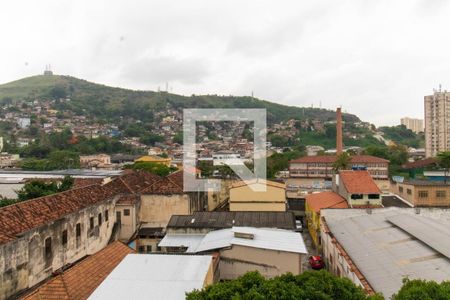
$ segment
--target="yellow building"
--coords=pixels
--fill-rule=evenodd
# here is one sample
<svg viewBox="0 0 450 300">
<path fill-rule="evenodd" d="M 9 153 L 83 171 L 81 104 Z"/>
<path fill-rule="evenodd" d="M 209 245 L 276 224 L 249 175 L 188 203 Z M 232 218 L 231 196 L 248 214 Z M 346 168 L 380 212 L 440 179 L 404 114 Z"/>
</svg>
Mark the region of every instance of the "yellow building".
<svg viewBox="0 0 450 300">
<path fill-rule="evenodd" d="M 136 159 L 135 162 L 145 162 L 158 163 L 163 164 L 169 167 L 171 166 L 171 158 L 165 158 L 157 156 L 147 155 L 146 155 Z"/>
<path fill-rule="evenodd" d="M 248 182 L 240 181 L 233 184 L 230 189 L 230 198 L 229 202 L 230 206 L 230 211 L 286 211 L 286 206 L 285 185 L 280 183 L 259 179 Z M 266 184 L 266 191 L 262 190 Z"/>
<path fill-rule="evenodd" d="M 323 192 L 321 193 L 311 194 L 306 196 L 305 207 L 305 211 L 306 217 L 307 227 L 314 243 L 315 247 L 320 249 L 321 245 L 320 236 L 320 210 L 327 208 L 348 208 L 347 201 L 343 197 L 338 194 L 334 192 Z"/>
</svg>

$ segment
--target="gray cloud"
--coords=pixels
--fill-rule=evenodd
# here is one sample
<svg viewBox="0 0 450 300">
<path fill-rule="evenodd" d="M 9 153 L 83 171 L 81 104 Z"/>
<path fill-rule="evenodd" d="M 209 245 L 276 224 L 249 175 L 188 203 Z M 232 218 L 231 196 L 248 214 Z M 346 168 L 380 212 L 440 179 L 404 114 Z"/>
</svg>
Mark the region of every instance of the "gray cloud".
<svg viewBox="0 0 450 300">
<path fill-rule="evenodd" d="M 138 83 L 156 83 L 163 84 L 166 82 L 177 82 L 187 84 L 200 84 L 209 73 L 205 59 L 195 58 L 179 58 L 167 56 L 160 56 L 158 57 L 144 57 L 133 61 L 125 65 L 120 75 L 119 75 L 123 80 Z"/>
<path fill-rule="evenodd" d="M 174 87 L 173 92 L 188 95 L 201 93 L 247 95 L 253 91 L 259 98 L 290 105 L 311 105 L 332 108 L 342 104 L 344 109 L 378 125 L 398 123 L 402 116 L 423 117 L 423 97 L 441 82 L 444 88 L 450 89 L 448 52 L 450 36 L 450 6 L 444 0 L 380 1 L 326 0 L 294 1 L 252 0 L 244 1 L 172 0 L 137 0 L 130 3 L 119 0 L 42 1 L 18 0 L 0 4 L 0 33 L 4 41 L 0 50 L 0 83 L 41 73 L 46 64 L 52 64 L 57 74 L 67 74 L 110 85 L 141 89 L 155 89 L 167 82 Z"/>
</svg>

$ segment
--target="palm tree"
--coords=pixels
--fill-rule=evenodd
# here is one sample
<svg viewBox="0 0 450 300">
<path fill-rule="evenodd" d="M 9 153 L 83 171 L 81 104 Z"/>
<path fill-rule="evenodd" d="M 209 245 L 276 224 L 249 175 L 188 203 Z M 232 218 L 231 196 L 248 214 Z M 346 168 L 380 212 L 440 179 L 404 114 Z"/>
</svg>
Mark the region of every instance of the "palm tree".
<svg viewBox="0 0 450 300">
<path fill-rule="evenodd" d="M 440 152 L 437 156 L 438 161 L 438 165 L 444 169 L 444 182 L 447 183 L 447 178 L 449 173 L 450 165 L 450 151 L 443 151 L 445 152 Z"/>
<path fill-rule="evenodd" d="M 339 172 L 337 171 L 342 170 L 348 169 L 349 165 L 350 165 L 351 157 L 347 152 L 344 152 L 338 156 L 336 160 L 333 164 L 333 168 L 335 172 Z"/>
</svg>

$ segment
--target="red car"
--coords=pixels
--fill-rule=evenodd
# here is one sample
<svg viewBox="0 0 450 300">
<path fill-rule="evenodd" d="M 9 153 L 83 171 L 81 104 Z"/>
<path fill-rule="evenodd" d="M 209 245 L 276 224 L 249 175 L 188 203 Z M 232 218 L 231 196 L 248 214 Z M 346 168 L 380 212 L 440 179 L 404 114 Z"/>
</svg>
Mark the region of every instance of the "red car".
<svg viewBox="0 0 450 300">
<path fill-rule="evenodd" d="M 321 269 L 325 267 L 325 264 L 321 256 L 319 255 L 317 256 L 310 256 L 309 261 L 309 263 L 312 269 L 316 269 L 317 270 Z"/>
</svg>

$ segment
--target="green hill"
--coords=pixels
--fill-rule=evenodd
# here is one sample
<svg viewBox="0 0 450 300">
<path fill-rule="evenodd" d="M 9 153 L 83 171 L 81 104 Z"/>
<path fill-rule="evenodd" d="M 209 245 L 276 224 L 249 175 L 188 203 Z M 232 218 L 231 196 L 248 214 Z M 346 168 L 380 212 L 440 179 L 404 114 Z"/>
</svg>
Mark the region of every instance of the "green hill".
<svg viewBox="0 0 450 300">
<path fill-rule="evenodd" d="M 316 119 L 324 121 L 330 121 L 335 119 L 335 112 L 331 110 L 280 105 L 275 103 L 250 97 L 207 95 L 201 95 L 183 96 L 164 92 L 140 91 L 116 88 L 94 83 L 68 76 L 50 75 L 38 75 L 0 85 L 0 101 L 28 101 L 36 99 L 55 98 L 56 95 L 67 95 L 72 101 L 62 103 L 59 108 L 63 110 L 69 110 L 79 114 L 84 114 L 94 118 L 113 120 L 121 116 L 142 119 L 149 117 L 149 111 L 154 112 L 162 110 L 169 106 L 177 108 L 266 108 L 269 123 L 292 119 Z M 344 114 L 344 120 L 351 123 L 358 122 L 359 118 L 351 114 Z"/>
</svg>

